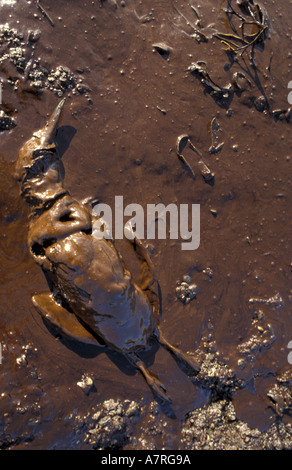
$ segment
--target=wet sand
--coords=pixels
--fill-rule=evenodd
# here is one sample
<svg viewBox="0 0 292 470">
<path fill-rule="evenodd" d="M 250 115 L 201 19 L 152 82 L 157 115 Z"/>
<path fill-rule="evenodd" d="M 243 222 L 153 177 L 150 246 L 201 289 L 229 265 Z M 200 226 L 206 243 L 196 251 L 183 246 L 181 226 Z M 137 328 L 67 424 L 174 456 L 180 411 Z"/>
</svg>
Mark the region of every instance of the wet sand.
<svg viewBox="0 0 292 470">
<path fill-rule="evenodd" d="M 193 36 L 197 16 L 190 1 L 139 1 L 69 2 L 42 2 L 54 25 L 40 12 L 35 3 L 22 0 L 13 5 L 1 5 L 1 22 L 23 34 L 24 65 L 32 58 L 31 69 L 20 68 L 3 56 L 12 47 L 7 38 L 2 37 L 1 48 L 2 109 L 15 120 L 16 127 L 1 132 L 0 172 L 1 176 L 0 208 L 1 212 L 0 254 L 1 288 L 0 339 L 2 350 L 0 385 L 0 442 L 2 448 L 33 449 L 94 448 L 77 427 L 109 400 L 135 402 L 139 409 L 130 425 L 130 437 L 121 441 L 122 448 L 188 448 L 192 445 L 183 440 L 182 431 L 187 414 L 212 403 L 210 388 L 193 384 L 163 348 L 147 359 L 173 399 L 171 414 L 159 408 L 142 377 L 117 353 L 106 354 L 54 336 L 34 309 L 31 296 L 47 290 L 46 279 L 27 251 L 28 210 L 21 198 L 12 168 L 20 147 L 45 121 L 60 99 L 55 90 L 33 84 L 33 63 L 46 76 L 60 66 L 69 68 L 74 77 L 74 85 L 58 92 L 67 99 L 58 139 L 65 169 L 65 185 L 76 198 L 96 197 L 113 207 L 115 195 L 123 195 L 125 205 L 134 202 L 146 208 L 147 204 L 201 204 L 200 247 L 194 251 L 181 251 L 181 240 L 149 240 L 150 250 L 162 291 L 163 307 L 161 326 L 168 339 L 190 353 L 211 354 L 248 385 L 230 391 L 236 419 L 263 433 L 280 421 L 291 427 L 291 399 L 285 401 L 279 416 L 268 393 L 284 371 L 291 373 L 287 346 L 292 337 L 291 306 L 291 121 L 277 118 L 272 111 L 289 109 L 287 85 L 292 78 L 290 8 L 284 0 L 273 4 L 263 0 L 270 21 L 263 47 L 255 48 L 256 70 L 242 60 L 234 63 L 214 33 L 231 33 L 224 10 L 227 2 L 207 1 L 197 6 L 200 28 L 209 40 L 200 42 Z M 205 61 L 213 81 L 223 87 L 231 83 L 234 72 L 245 73 L 251 84 L 243 93 L 233 93 L 227 104 L 217 100 L 188 68 L 199 61 Z M 183 153 L 196 174 L 194 180 L 175 152 L 177 137 L 187 133 L 215 177 L 213 186 L 204 181 L 197 165 L 198 155 L 188 148 Z M 186 305 L 176 298 L 176 287 L 186 274 L 199 289 L 196 298 Z M 211 153 L 211 121 L 215 116 L 220 126 L 219 141 L 225 144 L 217 153 Z M 93 378 L 94 386 L 87 395 L 77 384 L 85 373 Z M 120 242 L 121 251 L 130 266 L 137 269 L 130 250 Z M 164 42 L 170 49 L 164 57 L 152 46 Z M 41 31 L 38 41 L 28 40 L 30 31 Z"/>
</svg>

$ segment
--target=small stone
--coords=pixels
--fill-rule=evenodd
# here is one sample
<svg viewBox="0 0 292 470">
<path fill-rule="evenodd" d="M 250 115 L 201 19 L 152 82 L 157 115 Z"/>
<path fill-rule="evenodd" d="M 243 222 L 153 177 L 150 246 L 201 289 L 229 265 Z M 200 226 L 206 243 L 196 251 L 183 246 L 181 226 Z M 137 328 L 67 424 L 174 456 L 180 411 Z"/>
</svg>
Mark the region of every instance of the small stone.
<svg viewBox="0 0 292 470">
<path fill-rule="evenodd" d="M 177 297 L 182 303 L 187 304 L 196 297 L 197 293 L 198 293 L 198 289 L 197 285 L 193 284 L 191 285 L 189 284 L 190 280 L 189 275 L 188 277 L 189 283 L 184 280 L 180 283 L 178 281 L 178 284 L 176 288 L 176 295 Z M 186 278 L 186 276 L 183 277 Z"/>
<path fill-rule="evenodd" d="M 14 121 L 14 119 L 9 116 L 2 110 L 0 112 L 0 131 L 10 130 L 11 129 L 15 127 L 16 125 Z"/>
<path fill-rule="evenodd" d="M 27 361 L 26 356 L 27 355 L 23 354 L 17 358 L 16 361 L 18 365 L 27 365 Z"/>
<path fill-rule="evenodd" d="M 256 98 L 254 103 L 256 108 L 259 112 L 263 112 L 266 108 L 267 104 L 266 98 L 262 95 Z"/>
<path fill-rule="evenodd" d="M 41 31 L 38 29 L 37 30 L 31 31 L 29 31 L 29 33 L 28 40 L 33 43 L 37 42 L 39 40 L 41 35 Z"/>
<path fill-rule="evenodd" d="M 240 358 L 238 361 L 238 366 L 239 368 L 243 368 L 245 364 L 245 363 L 244 359 Z"/>
<path fill-rule="evenodd" d="M 212 215 L 216 218 L 217 216 L 217 210 L 215 209 L 211 209 L 210 211 Z"/>
<path fill-rule="evenodd" d="M 92 388 L 94 383 L 92 378 L 89 376 L 84 374 L 82 377 L 81 381 L 77 382 L 77 385 L 83 390 L 85 394 L 88 394 Z"/>
<path fill-rule="evenodd" d="M 265 318 L 264 312 L 261 310 L 260 309 L 257 313 L 257 316 L 258 320 L 264 320 Z"/>
<path fill-rule="evenodd" d="M 202 271 L 205 275 L 207 275 L 210 279 L 212 278 L 214 274 L 213 270 L 209 267 L 208 267 L 206 268 Z"/>
<path fill-rule="evenodd" d="M 153 49 L 159 53 L 162 57 L 167 58 L 170 53 L 172 49 L 167 44 L 163 43 L 154 43 L 156 44 L 152 44 Z"/>
</svg>

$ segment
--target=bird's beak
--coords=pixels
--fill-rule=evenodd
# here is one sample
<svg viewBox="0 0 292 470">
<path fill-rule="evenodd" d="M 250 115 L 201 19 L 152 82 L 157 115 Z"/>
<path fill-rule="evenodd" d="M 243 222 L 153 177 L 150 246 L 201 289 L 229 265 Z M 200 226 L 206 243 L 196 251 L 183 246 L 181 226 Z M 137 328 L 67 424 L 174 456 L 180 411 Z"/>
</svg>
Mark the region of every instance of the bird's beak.
<svg viewBox="0 0 292 470">
<path fill-rule="evenodd" d="M 46 125 L 41 131 L 39 134 L 40 138 L 40 147 L 44 149 L 49 148 L 55 143 L 58 126 L 60 121 L 65 101 L 65 97 L 57 106 L 48 121 Z"/>
</svg>

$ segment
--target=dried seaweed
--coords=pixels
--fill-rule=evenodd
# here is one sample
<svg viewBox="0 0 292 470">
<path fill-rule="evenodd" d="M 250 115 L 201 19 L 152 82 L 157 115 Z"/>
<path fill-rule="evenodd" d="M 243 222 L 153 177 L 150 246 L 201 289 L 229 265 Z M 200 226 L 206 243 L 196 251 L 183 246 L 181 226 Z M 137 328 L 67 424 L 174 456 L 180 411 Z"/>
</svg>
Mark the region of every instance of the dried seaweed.
<svg viewBox="0 0 292 470">
<path fill-rule="evenodd" d="M 243 10 L 243 15 L 232 7 L 232 0 L 227 0 L 228 3 L 226 12 L 230 26 L 235 34 L 216 33 L 214 37 L 218 38 L 226 48 L 225 50 L 236 55 L 240 53 L 241 56 L 251 48 L 251 59 L 253 55 L 255 46 L 264 41 L 268 27 L 268 22 L 264 11 L 260 5 L 256 4 L 252 1 L 239 2 L 241 10 Z M 240 25 L 236 28 L 233 23 L 233 15 L 240 19 Z M 255 32 L 249 32 L 251 28 Z"/>
<path fill-rule="evenodd" d="M 218 32 L 214 34 L 215 38 L 219 39 L 225 50 L 231 63 L 229 69 L 235 63 L 240 67 L 241 71 L 234 72 L 232 79 L 227 85 L 221 86 L 210 76 L 206 62 L 200 61 L 191 64 L 187 69 L 192 75 L 196 76 L 205 87 L 205 91 L 210 94 L 217 104 L 221 107 L 228 109 L 235 95 L 240 96 L 243 92 L 248 91 L 250 97 L 244 101 L 249 106 L 254 106 L 259 112 L 270 111 L 270 103 L 265 88 L 261 83 L 260 72 L 257 67 L 255 59 L 255 49 L 260 47 L 264 51 L 264 44 L 269 26 L 269 19 L 264 9 L 252 0 L 236 1 L 237 6 L 234 8 L 231 0 L 227 0 L 227 5 L 225 12 L 227 16 L 229 31 L 225 32 Z M 255 86 L 261 94 L 257 96 L 254 95 L 252 90 Z M 272 86 L 271 63 L 272 59 L 271 57 L 268 69 L 270 74 Z"/>
</svg>

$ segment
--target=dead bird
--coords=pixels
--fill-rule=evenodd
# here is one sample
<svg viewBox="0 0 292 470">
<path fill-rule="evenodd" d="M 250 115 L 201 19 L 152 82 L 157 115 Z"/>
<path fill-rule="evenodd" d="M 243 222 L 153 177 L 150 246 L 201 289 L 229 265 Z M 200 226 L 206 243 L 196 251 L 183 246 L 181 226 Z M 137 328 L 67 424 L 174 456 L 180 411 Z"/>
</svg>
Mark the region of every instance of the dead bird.
<svg viewBox="0 0 292 470">
<path fill-rule="evenodd" d="M 81 203 L 72 197 L 64 186 L 64 172 L 56 141 L 57 132 L 65 100 L 61 100 L 44 127 L 38 131 L 21 147 L 16 164 L 16 176 L 20 184 L 21 194 L 32 210 L 28 233 L 28 245 L 30 253 L 46 275 L 50 289 L 47 293 L 35 295 L 32 299 L 34 305 L 43 318 L 64 335 L 84 343 L 104 346 L 121 353 L 141 372 L 154 394 L 163 401 L 171 402 L 166 389 L 159 379 L 148 370 L 139 356 L 140 352 L 148 349 L 152 338 L 172 353 L 177 360 L 184 365 L 193 377 L 200 370 L 192 357 L 171 344 L 164 338 L 159 325 L 160 304 L 159 299 L 159 284 L 155 278 L 152 263 L 148 254 L 141 242 L 135 237 L 133 241 L 136 252 L 141 261 L 141 273 L 139 282 L 134 280 L 111 240 L 96 238 L 93 231 L 94 223 L 98 218 L 93 214 L 91 202 Z"/>
</svg>

